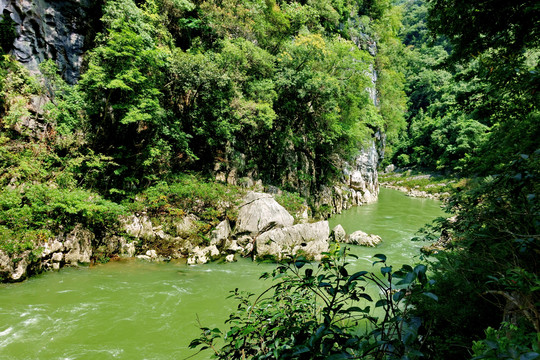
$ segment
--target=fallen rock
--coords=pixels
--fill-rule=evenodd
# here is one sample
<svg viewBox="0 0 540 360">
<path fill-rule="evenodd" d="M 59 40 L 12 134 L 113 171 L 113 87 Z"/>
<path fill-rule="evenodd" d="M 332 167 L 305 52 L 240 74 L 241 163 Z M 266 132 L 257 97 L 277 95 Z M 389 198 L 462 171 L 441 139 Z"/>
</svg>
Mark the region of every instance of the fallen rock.
<svg viewBox="0 0 540 360">
<path fill-rule="evenodd" d="M 309 224 L 299 224 L 283 228 L 274 229 L 264 233 L 256 238 L 256 257 L 260 259 L 265 258 L 271 258 L 276 260 L 280 260 L 289 255 L 303 254 L 310 259 L 320 260 L 323 252 L 328 251 L 329 245 L 328 241 L 330 232 L 327 220 Z"/>
<path fill-rule="evenodd" d="M 204 264 L 211 260 L 214 260 L 220 257 L 220 252 L 215 245 L 212 245 L 202 248 L 198 246 L 191 250 L 191 252 L 186 262 L 190 265 L 200 264 Z"/>
</svg>

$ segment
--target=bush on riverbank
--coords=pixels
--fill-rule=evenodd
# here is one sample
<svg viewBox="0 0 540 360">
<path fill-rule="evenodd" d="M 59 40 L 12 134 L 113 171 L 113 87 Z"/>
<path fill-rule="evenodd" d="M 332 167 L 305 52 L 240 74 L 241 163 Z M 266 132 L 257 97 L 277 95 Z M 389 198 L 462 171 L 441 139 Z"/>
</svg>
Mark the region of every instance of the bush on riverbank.
<svg viewBox="0 0 540 360">
<path fill-rule="evenodd" d="M 392 172 L 379 174 L 379 180 L 382 185 L 389 185 L 395 187 L 402 187 L 408 190 L 415 190 L 424 192 L 428 194 L 435 195 L 448 194 L 456 190 L 466 189 L 470 184 L 470 179 L 456 176 L 428 173 L 417 170 L 408 170 L 401 172 Z"/>
<path fill-rule="evenodd" d="M 393 359 L 400 358 L 417 359 L 422 357 L 421 348 L 423 339 L 418 333 L 423 324 L 420 318 L 411 316 L 407 304 L 410 297 L 422 296 L 431 301 L 436 301 L 437 297 L 429 291 L 430 286 L 424 264 L 413 267 L 406 265 L 396 272 L 386 264 L 386 257 L 381 254 L 375 255 L 376 260 L 372 265 L 381 264 L 380 273 L 369 271 L 349 272 L 348 257 L 356 257 L 347 253 L 347 248 L 336 246 L 317 264 L 312 264 L 301 258 L 292 258 L 281 264 L 271 273 L 264 273 L 261 278 L 275 280 L 274 284 L 256 298 L 251 294 L 235 290 L 231 294 L 239 303 L 237 310 L 226 320 L 230 327 L 227 331 L 202 327 L 202 336 L 192 341 L 190 348 L 198 348 L 202 351 L 213 349 L 215 359 L 304 359 L 308 360 L 347 359 Z M 377 287 L 379 296 L 375 299 L 365 290 L 369 286 Z M 371 307 L 381 309 L 379 315 L 374 315 Z M 224 342 L 217 344 L 218 338 Z"/>
</svg>

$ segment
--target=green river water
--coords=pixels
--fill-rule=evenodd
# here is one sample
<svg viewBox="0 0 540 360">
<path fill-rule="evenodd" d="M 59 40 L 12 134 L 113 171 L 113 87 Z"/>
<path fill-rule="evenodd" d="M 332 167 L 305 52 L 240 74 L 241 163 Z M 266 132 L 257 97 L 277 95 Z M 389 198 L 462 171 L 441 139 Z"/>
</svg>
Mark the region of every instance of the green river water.
<svg viewBox="0 0 540 360">
<path fill-rule="evenodd" d="M 133 260 L 126 260 L 85 268 L 67 268 L 55 273 L 45 273 L 18 284 L 0 284 L 0 359 L 175 359 L 183 359 L 195 353 L 187 347 L 190 340 L 198 336 L 197 315 L 204 326 L 221 326 L 235 306 L 234 302 L 226 298 L 229 291 L 237 287 L 254 292 L 261 292 L 271 282 L 258 280 L 260 274 L 273 268 L 272 264 L 256 264 L 245 258 L 233 264 L 209 264 L 189 267 L 184 263 L 150 263 Z M 380 235 L 384 242 L 376 248 L 353 247 L 352 251 L 360 258 L 351 262 L 354 268 L 371 270 L 372 254 L 385 253 L 390 263 L 397 267 L 405 263 L 413 264 L 417 259 L 422 243 L 409 241 L 419 228 L 442 213 L 439 202 L 433 200 L 410 198 L 394 190 L 382 189 L 378 203 L 350 209 L 330 220 L 331 228 L 340 223 L 348 233 L 359 230 Z M 195 356 L 190 359 L 207 359 L 207 354 Z"/>
</svg>

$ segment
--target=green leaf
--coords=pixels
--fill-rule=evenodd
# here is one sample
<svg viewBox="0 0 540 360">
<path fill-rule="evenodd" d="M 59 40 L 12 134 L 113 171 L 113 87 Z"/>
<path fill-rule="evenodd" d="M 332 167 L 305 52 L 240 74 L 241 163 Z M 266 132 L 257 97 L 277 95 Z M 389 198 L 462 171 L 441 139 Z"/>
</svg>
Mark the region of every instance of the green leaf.
<svg viewBox="0 0 540 360">
<path fill-rule="evenodd" d="M 540 357 L 540 354 L 535 352 L 529 352 L 524 354 L 523 353 L 520 357 L 520 360 L 531 360 L 536 359 Z"/>
<path fill-rule="evenodd" d="M 369 273 L 366 271 L 360 271 L 358 272 L 357 272 L 352 275 L 351 276 L 348 281 L 351 282 Z"/>
<path fill-rule="evenodd" d="M 438 301 L 438 296 L 430 292 L 425 292 L 422 294 L 436 301 Z"/>
<path fill-rule="evenodd" d="M 393 299 L 396 303 L 397 302 L 404 298 L 406 292 L 403 289 L 399 291 L 394 293 L 393 295 Z"/>
<path fill-rule="evenodd" d="M 365 293 L 364 293 L 357 294 L 358 297 L 363 298 L 369 301 L 373 301 L 373 300 L 370 295 L 369 295 Z"/>
<path fill-rule="evenodd" d="M 373 257 L 380 259 L 380 261 L 374 262 L 374 264 L 380 262 L 386 262 L 387 258 L 384 254 L 375 254 Z"/>
</svg>

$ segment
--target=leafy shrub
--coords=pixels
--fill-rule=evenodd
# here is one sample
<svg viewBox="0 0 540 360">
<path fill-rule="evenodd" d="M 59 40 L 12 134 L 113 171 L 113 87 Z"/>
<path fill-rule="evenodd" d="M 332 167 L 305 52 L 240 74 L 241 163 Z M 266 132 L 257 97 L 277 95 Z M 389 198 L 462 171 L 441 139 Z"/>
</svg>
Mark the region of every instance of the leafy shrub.
<svg viewBox="0 0 540 360">
<path fill-rule="evenodd" d="M 386 264 L 386 256 L 378 254 L 374 264 L 382 264 L 380 275 L 366 271 L 348 273 L 347 249 L 336 247 L 317 265 L 311 264 L 302 258 L 296 258 L 278 266 L 272 273 L 265 273 L 260 278 L 271 279 L 277 282 L 253 300 L 254 294 L 245 293 L 236 289 L 231 296 L 237 299 L 239 303 L 236 313 L 231 314 L 227 322 L 231 327 L 226 333 L 219 329 L 200 328 L 203 332 L 201 337 L 192 341 L 190 348 L 200 347 L 201 351 L 211 348 L 218 359 L 392 359 L 415 359 L 421 357 L 419 331 L 422 325 L 422 319 L 410 315 L 407 303 L 408 296 L 424 294 L 432 301 L 437 297 L 426 290 L 429 286 L 424 265 L 419 265 L 414 268 L 406 265 L 396 272 Z M 374 300 L 368 291 L 368 287 L 376 287 L 380 297 Z M 378 315 L 371 312 L 371 305 L 381 310 Z M 218 339 L 224 341 L 220 347 L 215 346 Z"/>
<path fill-rule="evenodd" d="M 275 196 L 275 200 L 287 210 L 291 214 L 297 219 L 301 212 L 302 212 L 307 208 L 307 204 L 305 199 L 301 196 L 299 194 L 286 191 L 282 191 L 281 193 Z"/>
<path fill-rule="evenodd" d="M 242 195 L 244 190 L 239 187 L 236 187 L 209 180 L 205 180 L 198 176 L 189 174 L 182 174 L 167 182 L 161 182 L 144 190 L 144 191 L 134 196 L 134 202 L 126 203 L 129 208 L 134 211 L 148 211 L 155 215 L 165 215 L 182 216 L 187 213 L 194 213 L 199 215 L 206 220 L 224 219 L 226 216 L 235 218 L 233 211 L 234 205 L 238 203 Z"/>
<path fill-rule="evenodd" d="M 540 333 L 532 332 L 528 332 L 524 329 L 509 323 L 502 323 L 499 331 L 490 327 L 485 331 L 486 339 L 474 342 L 473 349 L 474 356 L 473 360 L 488 359 L 511 359 L 530 360 L 540 358 Z"/>
<path fill-rule="evenodd" d="M 3 229 L 3 238 L 12 237 L 20 244 L 31 242 L 38 243 L 50 236 L 51 232 L 70 231 L 76 224 L 80 223 L 93 230 L 98 231 L 115 225 L 118 220 L 118 216 L 124 213 L 124 208 L 120 205 L 101 198 L 98 194 L 85 190 L 63 189 L 43 184 L 27 185 L 22 189 L 15 189 L 5 188 L 0 193 L 0 225 Z M 16 250 L 16 244 L 10 247 Z"/>
</svg>

